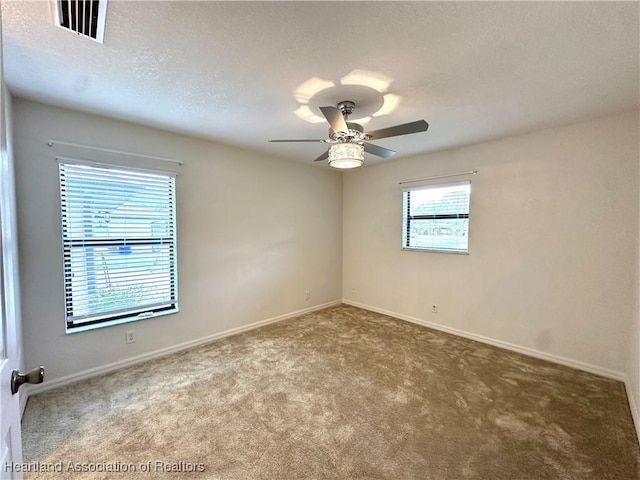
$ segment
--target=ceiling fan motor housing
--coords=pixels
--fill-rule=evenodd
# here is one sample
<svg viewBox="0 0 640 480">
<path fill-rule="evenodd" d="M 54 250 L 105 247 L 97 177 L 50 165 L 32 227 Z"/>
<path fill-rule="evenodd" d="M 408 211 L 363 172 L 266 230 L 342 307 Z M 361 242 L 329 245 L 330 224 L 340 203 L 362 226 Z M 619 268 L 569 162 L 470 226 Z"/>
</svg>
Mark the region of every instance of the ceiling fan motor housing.
<svg viewBox="0 0 640 480">
<path fill-rule="evenodd" d="M 337 143 L 343 143 L 347 142 L 352 143 L 356 143 L 368 140 L 368 135 L 365 134 L 362 126 L 356 123 L 350 122 L 346 122 L 349 132 L 336 132 L 330 128 L 329 131 L 329 138 Z"/>
</svg>

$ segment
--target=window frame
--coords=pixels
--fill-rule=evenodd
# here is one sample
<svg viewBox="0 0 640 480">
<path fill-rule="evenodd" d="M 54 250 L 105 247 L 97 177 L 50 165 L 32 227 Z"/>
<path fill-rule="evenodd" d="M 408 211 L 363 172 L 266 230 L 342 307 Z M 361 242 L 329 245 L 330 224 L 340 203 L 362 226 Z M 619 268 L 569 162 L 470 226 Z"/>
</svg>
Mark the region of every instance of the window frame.
<svg viewBox="0 0 640 480">
<path fill-rule="evenodd" d="M 58 185 L 60 190 L 61 242 L 64 312 L 66 333 L 70 334 L 177 313 L 179 312 L 178 297 L 178 246 L 176 192 L 176 183 L 177 173 L 159 169 L 139 168 L 126 165 L 97 162 L 65 157 L 57 157 L 58 167 Z M 65 166 L 73 167 L 78 166 L 105 170 L 113 170 L 125 173 L 151 175 L 167 177 L 170 187 L 167 200 L 171 219 L 169 227 L 172 234 L 147 238 L 141 237 L 127 238 L 109 237 L 94 239 L 84 237 L 80 239 L 72 238 L 66 234 L 69 227 L 65 215 L 70 203 L 63 190 L 64 185 L 63 174 Z M 168 246 L 170 300 L 134 307 L 112 309 L 99 314 L 91 315 L 89 320 L 82 321 L 85 316 L 73 319 L 73 305 L 72 279 L 71 251 L 78 247 L 135 247 L 139 246 L 152 248 L 159 245 Z"/>
<path fill-rule="evenodd" d="M 421 184 L 403 188 L 402 193 L 402 230 L 401 234 L 402 250 L 409 251 L 413 251 L 465 255 L 469 255 L 469 225 L 471 205 L 471 180 L 461 180 L 463 181 L 429 183 Z M 466 250 L 441 248 L 435 247 L 422 247 L 410 245 L 410 239 L 411 221 L 416 220 L 445 220 L 448 219 L 467 219 L 466 236 Z M 468 197 L 468 213 L 451 213 L 420 215 L 410 215 L 410 202 L 411 192 L 423 190 L 458 186 L 459 185 L 468 185 L 469 190 Z"/>
</svg>

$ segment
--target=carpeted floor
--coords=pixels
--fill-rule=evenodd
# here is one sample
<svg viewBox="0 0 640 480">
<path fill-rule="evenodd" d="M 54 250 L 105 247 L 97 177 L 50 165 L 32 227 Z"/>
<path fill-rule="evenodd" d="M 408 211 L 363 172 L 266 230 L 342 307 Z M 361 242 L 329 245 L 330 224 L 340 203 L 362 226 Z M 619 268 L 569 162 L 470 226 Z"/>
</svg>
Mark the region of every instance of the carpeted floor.
<svg viewBox="0 0 640 480">
<path fill-rule="evenodd" d="M 640 479 L 638 444 L 622 383 L 513 353 L 349 306 L 338 306 L 272 325 L 195 349 L 83 382 L 75 387 L 50 391 L 30 398 L 23 422 L 25 462 L 39 462 L 40 473 L 31 472 L 24 478 L 132 478 L 134 470 L 138 478 L 213 479 L 354 479 L 603 480 Z M 79 470 L 117 470 L 94 473 Z"/>
</svg>

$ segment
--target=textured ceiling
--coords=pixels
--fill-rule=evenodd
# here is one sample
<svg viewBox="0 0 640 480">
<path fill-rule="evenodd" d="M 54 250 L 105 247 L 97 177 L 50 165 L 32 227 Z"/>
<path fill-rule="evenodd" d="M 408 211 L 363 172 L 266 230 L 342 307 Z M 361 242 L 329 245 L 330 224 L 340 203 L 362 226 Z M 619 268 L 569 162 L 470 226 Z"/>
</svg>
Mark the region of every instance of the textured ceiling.
<svg viewBox="0 0 640 480">
<path fill-rule="evenodd" d="M 50 1 L 2 1 L 2 27 L 6 83 L 14 95 L 167 129 L 309 163 L 327 148 L 321 143 L 272 144 L 268 138 L 326 138 L 327 123 L 312 123 L 319 105 L 359 99 L 362 115 L 378 111 L 386 94 L 391 112 L 370 118 L 366 131 L 425 118 L 430 125 L 429 132 L 379 140 L 375 143 L 398 151 L 398 158 L 570 123 L 634 108 L 639 106 L 639 2 L 260 2 L 108 1 L 104 45 L 85 39 L 54 26 Z M 311 109 L 305 120 L 293 112 L 306 106 Z M 367 154 L 368 164 L 384 161 Z"/>
</svg>

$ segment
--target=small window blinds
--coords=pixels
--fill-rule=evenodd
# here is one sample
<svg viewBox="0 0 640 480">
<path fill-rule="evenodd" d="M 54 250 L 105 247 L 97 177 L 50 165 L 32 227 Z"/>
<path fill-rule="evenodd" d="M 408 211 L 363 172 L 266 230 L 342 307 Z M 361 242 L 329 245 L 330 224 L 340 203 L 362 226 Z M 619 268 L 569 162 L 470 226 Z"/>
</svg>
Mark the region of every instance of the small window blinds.
<svg viewBox="0 0 640 480">
<path fill-rule="evenodd" d="M 61 162 L 59 166 L 62 221 L 62 237 L 67 331 L 90 325 L 119 323 L 177 311 L 177 283 L 175 185 L 175 176 L 165 173 L 152 173 L 111 166 Z"/>
<path fill-rule="evenodd" d="M 403 249 L 423 250 L 450 253 L 468 253 L 469 214 L 470 192 L 471 181 L 413 187 L 407 187 L 403 189 L 403 220 L 402 243 Z"/>
</svg>

